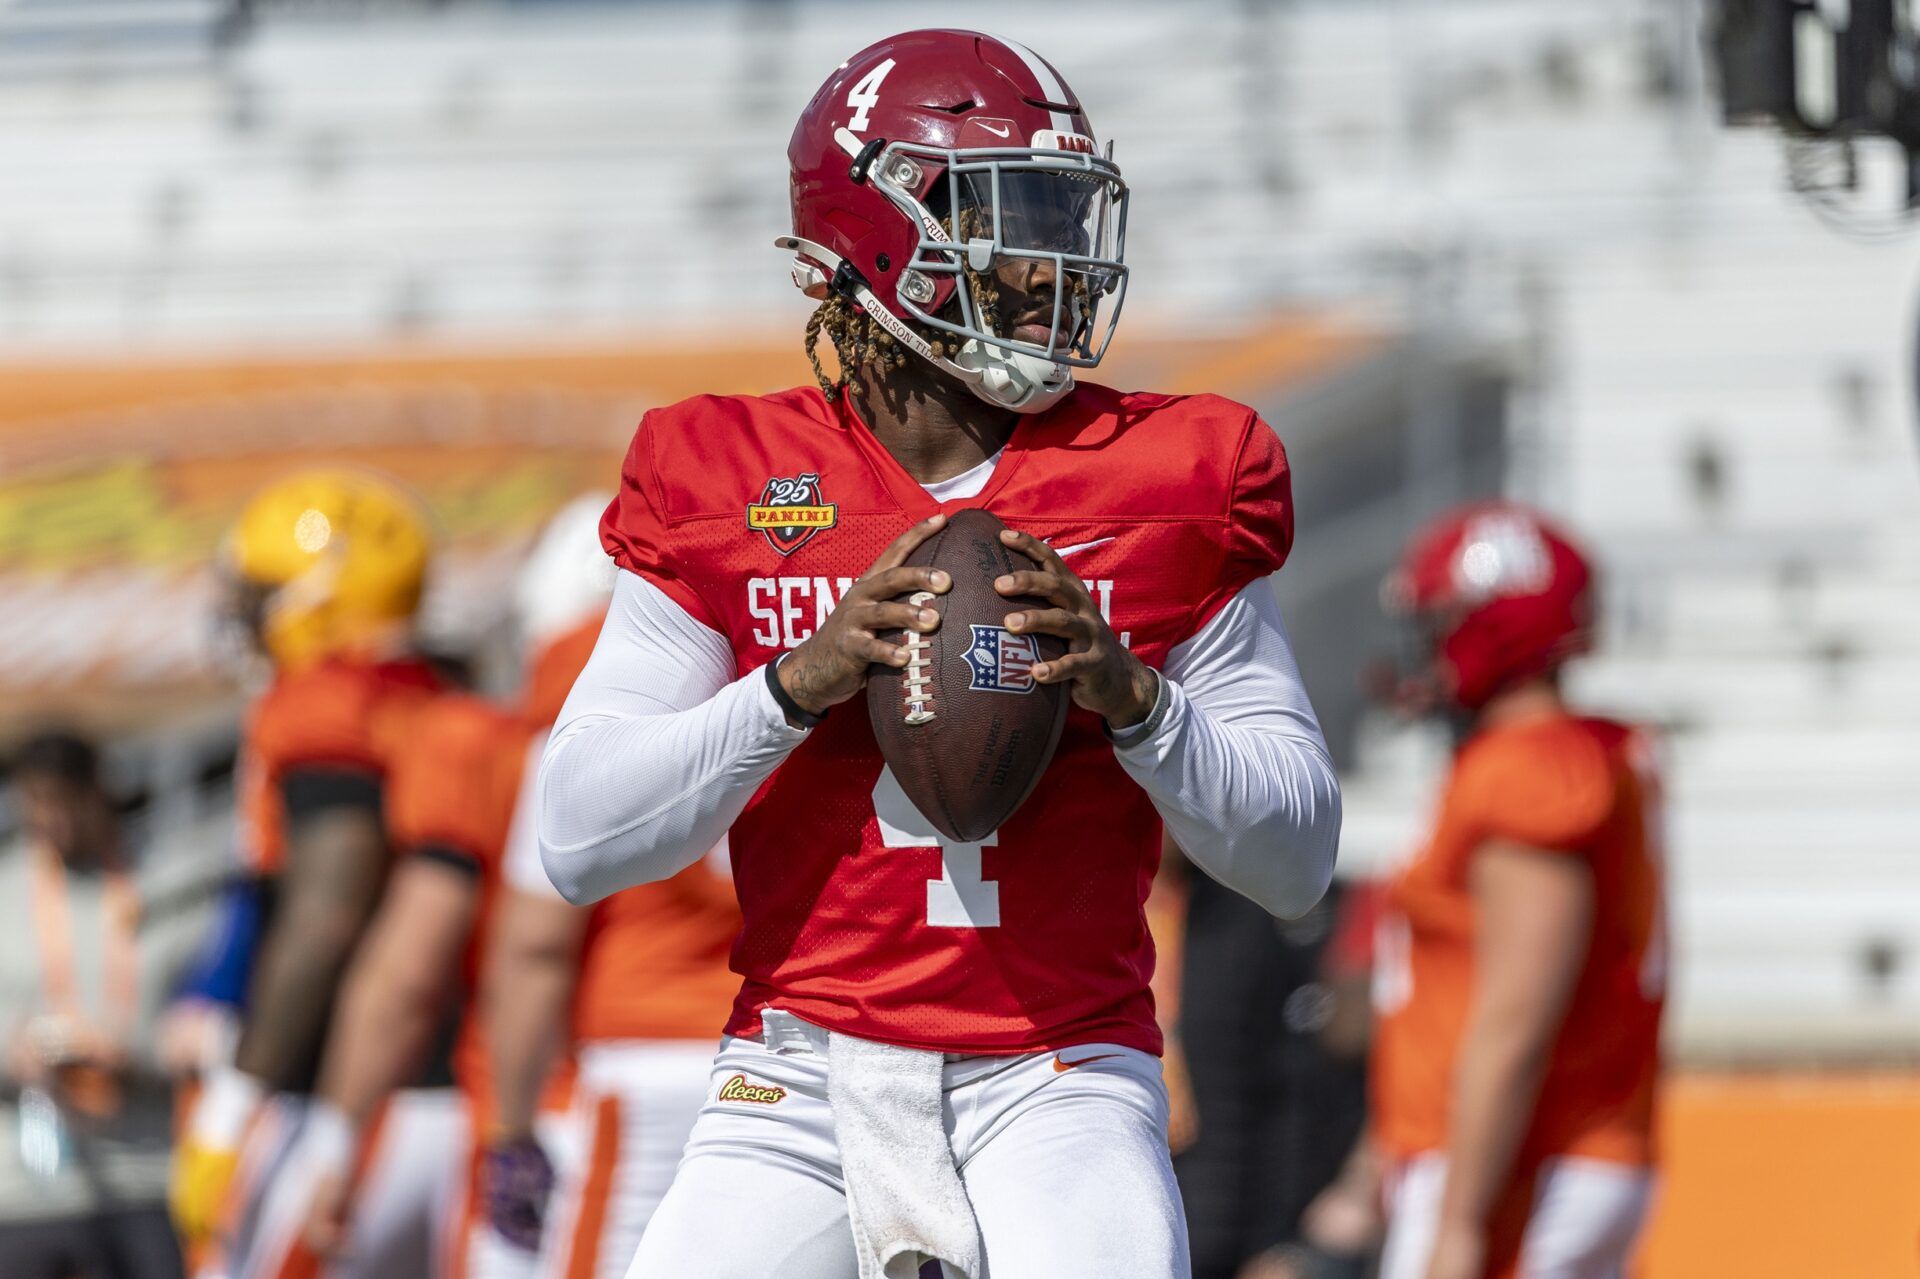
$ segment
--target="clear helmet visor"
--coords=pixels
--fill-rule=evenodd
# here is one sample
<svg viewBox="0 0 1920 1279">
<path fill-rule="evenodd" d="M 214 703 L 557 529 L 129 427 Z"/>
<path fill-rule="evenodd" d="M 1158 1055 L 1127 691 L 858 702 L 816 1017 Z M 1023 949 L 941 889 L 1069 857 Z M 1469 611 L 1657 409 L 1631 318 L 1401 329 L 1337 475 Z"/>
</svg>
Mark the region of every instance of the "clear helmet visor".
<svg viewBox="0 0 1920 1279">
<path fill-rule="evenodd" d="M 924 233 L 911 268 L 929 277 L 959 277 L 953 303 L 936 316 L 907 300 L 916 320 L 1009 351 L 1085 368 L 1098 363 L 1112 335 L 1125 287 L 1124 244 L 1126 189 L 1113 162 L 1096 156 L 1057 152 L 991 151 L 930 152 L 948 166 L 922 206 L 912 203 Z"/>
<path fill-rule="evenodd" d="M 966 173 L 960 177 L 963 222 L 971 222 L 970 233 L 996 240 L 1005 252 L 1044 254 L 1059 253 L 1079 257 L 1113 258 L 1114 251 L 1111 215 L 1112 191 L 1108 183 L 1086 172 L 1047 170 L 996 170 L 985 173 Z"/>
</svg>

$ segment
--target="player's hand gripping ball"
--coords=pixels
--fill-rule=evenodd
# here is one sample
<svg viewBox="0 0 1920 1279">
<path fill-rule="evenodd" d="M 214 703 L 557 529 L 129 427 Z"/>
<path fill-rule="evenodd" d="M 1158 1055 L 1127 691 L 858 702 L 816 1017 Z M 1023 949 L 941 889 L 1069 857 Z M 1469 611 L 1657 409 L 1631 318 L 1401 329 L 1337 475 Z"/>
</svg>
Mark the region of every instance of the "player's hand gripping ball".
<svg viewBox="0 0 1920 1279">
<path fill-rule="evenodd" d="M 867 681 L 868 708 L 879 749 L 910 801 L 941 833 L 958 842 L 977 842 L 1002 825 L 1032 792 L 1058 745 L 1068 707 L 1070 671 L 1058 672 L 1059 683 L 1042 678 L 1068 654 L 1067 638 L 1026 620 L 1056 622 L 1054 602 L 1040 595 L 1003 594 L 995 585 L 1010 575 L 1035 573 L 1037 562 L 1008 544 L 1003 523 L 988 511 L 960 510 L 916 546 L 906 558 L 907 568 L 929 568 L 944 573 L 952 585 L 944 594 L 914 589 L 899 601 L 939 615 L 935 629 L 894 629 L 878 638 L 903 650 L 906 658 L 874 666 Z M 1010 617 L 1021 621 L 1021 629 L 1008 629 Z"/>
<path fill-rule="evenodd" d="M 907 600 L 935 597 L 949 589 L 950 581 L 943 573 L 920 564 L 909 566 L 907 560 L 930 537 L 945 526 L 945 517 L 937 514 L 910 527 L 894 540 L 842 596 L 826 621 L 775 668 L 776 677 L 789 696 L 805 712 L 816 715 L 859 694 L 874 667 L 905 666 L 909 653 L 901 644 L 902 632 L 931 632 L 939 623 L 937 610 Z"/>
</svg>

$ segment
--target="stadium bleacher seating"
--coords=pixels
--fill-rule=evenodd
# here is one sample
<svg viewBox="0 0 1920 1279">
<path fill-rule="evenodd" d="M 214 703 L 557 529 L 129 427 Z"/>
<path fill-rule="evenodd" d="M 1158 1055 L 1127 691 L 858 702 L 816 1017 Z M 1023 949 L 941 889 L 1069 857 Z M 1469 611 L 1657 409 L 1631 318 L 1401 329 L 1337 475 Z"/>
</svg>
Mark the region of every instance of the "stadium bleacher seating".
<svg viewBox="0 0 1920 1279">
<path fill-rule="evenodd" d="M 1907 376 L 1913 348 L 1912 249 L 1845 238 L 1788 195 L 1773 141 L 1719 130 L 1696 68 L 1698 6 L 1645 0 L 1468 0 L 1444 6 L 1123 3 L 1087 7 L 981 4 L 975 20 L 1025 36 L 1054 56 L 1088 100 L 1134 183 L 1132 306 L 1162 327 L 1231 327 L 1278 305 L 1328 304 L 1371 313 L 1501 367 L 1514 381 L 1509 489 L 1558 511 L 1596 547 L 1609 573 L 1607 640 L 1575 684 L 1589 701 L 1669 729 L 1680 1048 L 1700 1056 L 1847 1054 L 1920 1041 L 1920 508 Z M 460 7 L 359 21 L 272 15 L 231 48 L 217 44 L 208 5 L 172 4 L 166 56 L 48 55 L 29 38 L 51 6 L 0 8 L 0 65 L 35 69 L 0 81 L 0 334 L 10 358 L 99 348 L 374 341 L 396 336 L 580 335 L 784 327 L 800 314 L 770 237 L 784 226 L 786 129 L 823 67 L 906 19 L 884 6 L 758 4 Z M 1348 868 L 1378 868 L 1416 836 L 1440 746 L 1380 720 L 1363 732 L 1349 790 Z"/>
</svg>

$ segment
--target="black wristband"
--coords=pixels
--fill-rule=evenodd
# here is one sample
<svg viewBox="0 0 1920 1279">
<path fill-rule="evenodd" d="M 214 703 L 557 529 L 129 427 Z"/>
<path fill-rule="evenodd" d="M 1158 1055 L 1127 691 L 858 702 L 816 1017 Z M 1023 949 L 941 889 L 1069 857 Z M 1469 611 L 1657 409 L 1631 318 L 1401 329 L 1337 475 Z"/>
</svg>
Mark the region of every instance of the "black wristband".
<svg viewBox="0 0 1920 1279">
<path fill-rule="evenodd" d="M 789 722 L 805 729 L 811 729 L 823 721 L 825 713 L 814 714 L 803 709 L 786 689 L 778 678 L 777 669 L 785 659 L 784 654 L 766 663 L 763 669 L 773 697 Z"/>
</svg>

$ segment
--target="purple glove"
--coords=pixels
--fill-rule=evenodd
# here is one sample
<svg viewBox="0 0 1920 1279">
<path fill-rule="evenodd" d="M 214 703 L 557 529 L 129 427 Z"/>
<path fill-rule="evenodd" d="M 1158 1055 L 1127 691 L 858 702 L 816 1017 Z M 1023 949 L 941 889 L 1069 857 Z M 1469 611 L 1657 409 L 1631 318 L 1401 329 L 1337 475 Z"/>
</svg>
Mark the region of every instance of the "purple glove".
<svg viewBox="0 0 1920 1279">
<path fill-rule="evenodd" d="M 546 1205 L 554 1183 L 554 1170 L 545 1152 L 531 1136 L 499 1140 L 485 1147 L 482 1174 L 482 1192 L 487 1218 L 493 1229 L 508 1243 L 523 1250 L 534 1251 L 539 1247 Z"/>
</svg>

